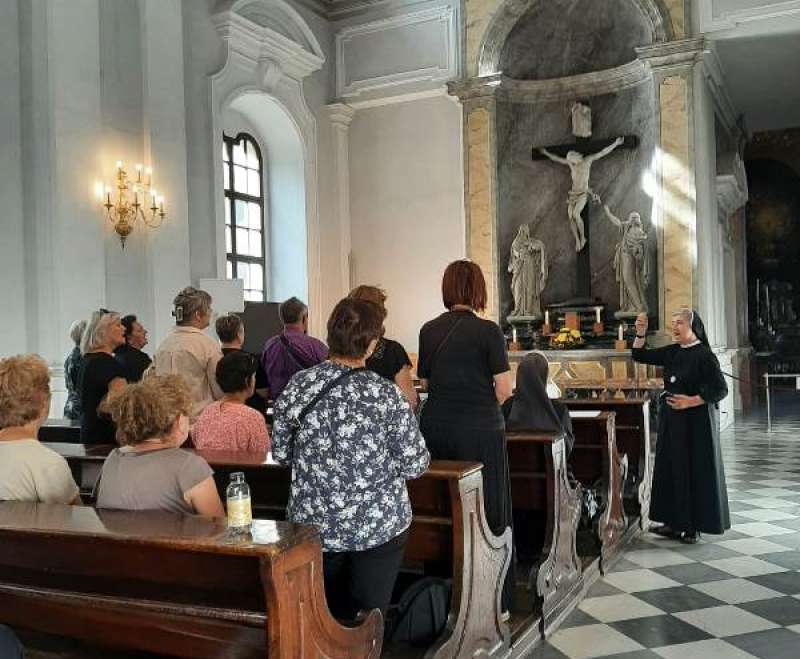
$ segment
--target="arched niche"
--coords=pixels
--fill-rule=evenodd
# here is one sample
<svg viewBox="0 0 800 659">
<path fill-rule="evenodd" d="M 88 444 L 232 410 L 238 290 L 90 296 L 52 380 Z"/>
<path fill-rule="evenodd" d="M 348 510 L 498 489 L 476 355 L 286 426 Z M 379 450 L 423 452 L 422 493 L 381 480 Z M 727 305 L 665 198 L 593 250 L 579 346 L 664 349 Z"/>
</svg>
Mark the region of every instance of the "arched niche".
<svg viewBox="0 0 800 659">
<path fill-rule="evenodd" d="M 624 53 L 636 46 L 645 46 L 673 39 L 673 31 L 669 14 L 660 0 L 611 0 L 601 3 L 590 0 L 579 0 L 567 3 L 562 0 L 506 0 L 496 12 L 485 33 L 478 57 L 478 76 L 484 76 L 503 73 L 509 77 L 523 79 L 544 79 L 570 76 L 618 66 L 635 59 L 635 53 Z M 609 48 L 619 49 L 620 44 L 624 52 L 611 53 L 611 58 L 597 58 L 591 63 L 585 53 L 565 53 L 561 42 L 574 29 L 580 30 L 583 22 L 587 23 L 584 35 L 594 41 L 586 47 L 595 47 L 600 36 L 588 24 L 592 16 L 602 16 L 607 27 Z M 534 55 L 539 52 L 548 57 L 568 57 L 574 61 L 556 76 L 547 67 L 540 75 L 533 71 L 503 71 L 503 63 L 507 64 L 526 47 Z"/>
<path fill-rule="evenodd" d="M 269 217 L 268 299 L 281 299 L 294 294 L 308 301 L 312 312 L 321 309 L 320 236 L 316 120 L 307 105 L 303 93 L 303 79 L 323 66 L 325 59 L 319 43 L 301 16 L 283 0 L 225 0 L 218 4 L 213 19 L 216 30 L 227 46 L 226 60 L 221 70 L 210 77 L 215 187 L 217 277 L 225 275 L 224 196 L 222 177 L 222 144 L 225 112 L 234 111 L 245 117 L 257 129 L 259 142 L 264 147 L 267 181 L 265 198 Z M 313 329 L 321 328 L 321 320 L 312 316 Z"/>
</svg>

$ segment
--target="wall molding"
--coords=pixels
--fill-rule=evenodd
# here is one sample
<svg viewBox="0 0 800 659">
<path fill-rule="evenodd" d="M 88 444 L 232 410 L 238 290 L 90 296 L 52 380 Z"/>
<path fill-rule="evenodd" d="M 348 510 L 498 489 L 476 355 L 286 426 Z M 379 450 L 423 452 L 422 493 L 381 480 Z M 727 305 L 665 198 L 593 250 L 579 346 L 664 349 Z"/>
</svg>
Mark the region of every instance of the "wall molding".
<svg viewBox="0 0 800 659">
<path fill-rule="evenodd" d="M 800 0 L 788 0 L 766 5 L 756 8 L 744 9 L 727 12 L 714 16 L 711 0 L 709 0 L 700 4 L 700 31 L 705 33 L 732 30 L 742 25 L 773 19 L 784 18 L 788 16 L 800 16 Z"/>
<path fill-rule="evenodd" d="M 267 94 L 282 107 L 297 129 L 303 149 L 305 200 L 307 276 L 309 307 L 316 311 L 311 320 L 313 332 L 320 332 L 325 321 L 317 315 L 322 308 L 321 247 L 319 205 L 317 126 L 315 117 L 306 103 L 303 91 L 303 79 L 323 66 L 325 59 L 322 51 L 311 30 L 299 14 L 283 0 L 272 0 L 271 4 L 281 12 L 295 32 L 303 35 L 305 43 L 294 41 L 267 27 L 261 26 L 236 13 L 237 7 L 246 6 L 248 0 L 223 3 L 223 9 L 212 16 L 215 28 L 227 46 L 226 60 L 221 70 L 208 77 L 212 122 L 212 156 L 214 167 L 214 185 L 217 277 L 225 277 L 224 196 L 222 172 L 223 113 L 239 96 L 256 93 Z"/>
<path fill-rule="evenodd" d="M 457 10 L 451 6 L 441 6 L 343 28 L 335 36 L 336 68 L 336 95 L 340 98 L 352 99 L 369 92 L 389 92 L 420 83 L 442 83 L 456 77 L 458 73 L 458 39 Z M 431 23 L 440 24 L 443 31 L 444 45 L 445 50 L 443 60 L 438 65 L 375 76 L 348 82 L 348 74 L 345 59 L 347 45 L 357 37 Z"/>
</svg>

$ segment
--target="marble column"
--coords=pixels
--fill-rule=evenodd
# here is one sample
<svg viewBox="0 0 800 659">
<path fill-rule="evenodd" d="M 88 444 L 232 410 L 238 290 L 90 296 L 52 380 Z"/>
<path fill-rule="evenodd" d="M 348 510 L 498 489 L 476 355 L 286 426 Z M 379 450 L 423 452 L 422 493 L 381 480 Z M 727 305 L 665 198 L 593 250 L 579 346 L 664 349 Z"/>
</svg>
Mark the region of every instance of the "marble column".
<svg viewBox="0 0 800 659">
<path fill-rule="evenodd" d="M 700 60 L 703 46 L 703 39 L 689 39 L 637 49 L 638 57 L 648 63 L 652 71 L 656 92 L 660 131 L 656 159 L 656 196 L 657 200 L 655 224 L 659 227 L 659 253 L 660 309 L 659 326 L 664 334 L 668 332 L 671 312 L 680 307 L 694 307 L 697 302 L 697 239 L 696 172 L 694 158 L 694 125 L 692 87 L 694 66 Z"/>
<path fill-rule="evenodd" d="M 490 80 L 476 78 L 471 80 L 450 85 L 450 93 L 461 99 L 463 111 L 464 170 L 466 237 L 467 256 L 481 267 L 486 281 L 488 294 L 486 316 L 497 322 L 499 321 L 498 268 L 496 231 L 497 227 L 497 180 L 495 136 L 496 102 L 493 94 L 495 87 Z"/>
<path fill-rule="evenodd" d="M 341 295 L 346 295 L 352 287 L 352 252 L 350 199 L 349 158 L 349 127 L 355 115 L 355 110 L 348 105 L 341 103 L 335 103 L 327 106 L 327 112 L 333 131 L 332 137 L 334 170 L 336 194 L 336 212 L 339 228 L 340 243 Z"/>
</svg>

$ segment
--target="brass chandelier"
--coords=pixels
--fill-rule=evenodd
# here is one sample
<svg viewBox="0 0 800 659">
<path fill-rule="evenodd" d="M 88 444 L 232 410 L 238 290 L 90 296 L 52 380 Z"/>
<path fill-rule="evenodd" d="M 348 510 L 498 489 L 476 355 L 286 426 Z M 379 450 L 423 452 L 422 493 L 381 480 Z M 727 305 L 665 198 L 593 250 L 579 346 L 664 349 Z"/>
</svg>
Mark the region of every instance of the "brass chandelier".
<svg viewBox="0 0 800 659">
<path fill-rule="evenodd" d="M 136 181 L 130 180 L 122 162 L 117 160 L 116 191 L 112 197 L 112 187 L 97 183 L 96 192 L 100 198 L 104 198 L 103 206 L 106 210 L 106 217 L 120 238 L 122 249 L 124 249 L 126 239 L 133 231 L 138 221 L 151 228 L 160 227 L 165 217 L 164 199 L 152 185 L 152 171 L 150 167 L 145 168 L 140 164 L 136 164 Z"/>
</svg>

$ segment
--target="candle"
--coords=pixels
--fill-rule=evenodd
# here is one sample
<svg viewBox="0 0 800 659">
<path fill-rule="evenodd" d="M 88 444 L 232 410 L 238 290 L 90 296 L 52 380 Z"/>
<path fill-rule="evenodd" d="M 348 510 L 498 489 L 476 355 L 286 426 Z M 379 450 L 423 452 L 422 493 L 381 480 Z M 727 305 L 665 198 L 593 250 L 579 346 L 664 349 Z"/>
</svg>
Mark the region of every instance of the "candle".
<svg viewBox="0 0 800 659">
<path fill-rule="evenodd" d="M 134 202 L 134 206 L 139 206 L 138 195 L 138 191 L 135 192 Z"/>
<path fill-rule="evenodd" d="M 549 310 L 546 310 L 545 313 L 545 325 L 550 325 Z"/>
<path fill-rule="evenodd" d="M 137 171 L 137 182 L 141 183 L 142 169 L 142 165 L 137 163 L 135 167 Z"/>
<path fill-rule="evenodd" d="M 517 343 L 517 331 L 516 327 L 513 327 L 512 330 L 512 341 L 513 343 Z"/>
<path fill-rule="evenodd" d="M 601 321 L 601 308 L 599 307 L 595 307 L 596 317 L 596 322 L 598 325 Z"/>
<path fill-rule="evenodd" d="M 152 169 L 151 167 L 147 167 L 145 171 L 145 172 L 147 176 L 147 186 L 151 185 L 152 173 Z"/>
<path fill-rule="evenodd" d="M 118 170 L 122 170 L 123 166 L 123 162 L 120 160 L 119 159 L 116 163 L 116 166 Z"/>
<path fill-rule="evenodd" d="M 107 202 L 110 206 L 111 202 L 111 188 L 108 186 L 106 186 L 105 190 L 106 192 L 107 198 Z"/>
<path fill-rule="evenodd" d="M 618 339 L 619 341 L 623 341 L 623 326 L 621 323 L 618 328 Z"/>
</svg>

